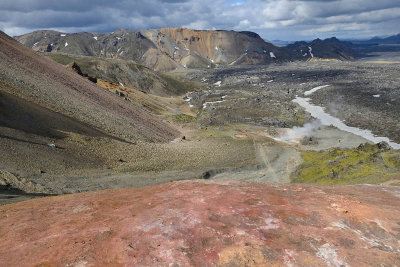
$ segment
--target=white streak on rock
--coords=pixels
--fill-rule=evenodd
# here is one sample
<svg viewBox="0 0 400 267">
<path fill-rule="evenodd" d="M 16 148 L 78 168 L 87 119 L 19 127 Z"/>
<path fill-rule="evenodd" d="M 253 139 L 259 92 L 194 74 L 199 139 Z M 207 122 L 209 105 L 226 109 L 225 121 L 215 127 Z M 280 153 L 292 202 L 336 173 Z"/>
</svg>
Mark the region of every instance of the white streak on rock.
<svg viewBox="0 0 400 267">
<path fill-rule="evenodd" d="M 214 85 L 220 87 L 222 82 L 223 81 L 219 81 L 215 83 L 214 84 Z"/>
<path fill-rule="evenodd" d="M 346 266 L 346 264 L 339 258 L 337 254 L 337 250 L 331 245 L 327 243 L 326 243 L 319 248 L 317 254 L 316 252 L 317 257 L 318 257 L 324 260 L 327 264 L 331 266 L 335 266 L 339 267 L 342 266 Z"/>
<path fill-rule="evenodd" d="M 330 86 L 331 85 L 322 85 L 324 86 L 319 86 L 314 88 L 310 90 L 305 92 L 304 95 L 306 96 L 310 95 L 315 92 L 319 90 Z"/>
<path fill-rule="evenodd" d="M 311 46 L 307 47 L 309 48 L 309 52 L 311 56 L 311 58 L 314 58 L 314 56 L 312 52 L 312 47 Z"/>
</svg>

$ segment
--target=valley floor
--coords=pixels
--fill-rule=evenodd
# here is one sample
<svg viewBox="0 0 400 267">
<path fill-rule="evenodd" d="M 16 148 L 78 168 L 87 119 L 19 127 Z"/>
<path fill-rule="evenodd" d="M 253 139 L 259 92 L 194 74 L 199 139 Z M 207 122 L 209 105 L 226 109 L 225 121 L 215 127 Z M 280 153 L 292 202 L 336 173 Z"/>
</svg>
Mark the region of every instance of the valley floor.
<svg viewBox="0 0 400 267">
<path fill-rule="evenodd" d="M 201 179 L 232 180 L 259 182 L 295 182 L 337 184 L 372 183 L 398 184 L 400 180 L 400 153 L 385 146 L 359 146 L 369 141 L 361 136 L 319 123 L 299 105 L 293 102 L 296 96 L 309 97 L 312 104 L 324 107 L 326 112 L 339 119 L 350 126 L 371 130 L 373 134 L 390 138 L 394 143 L 400 143 L 400 100 L 398 72 L 400 65 L 388 64 L 329 62 L 302 62 L 281 65 L 221 68 L 204 71 L 191 71 L 187 73 L 172 73 L 168 75 L 184 78 L 187 83 L 203 84 L 197 90 L 180 97 L 163 97 L 146 94 L 135 89 L 100 81 L 101 85 L 112 92 L 117 91 L 123 92 L 125 99 L 168 121 L 182 133 L 178 138 L 169 143 L 129 142 L 111 137 L 64 131 L 61 136 L 50 137 L 13 128 L 2 127 L 0 139 L 0 166 L 3 170 L 0 174 L 0 184 L 4 190 L 0 196 L 0 205 L 50 194 L 62 194 L 113 188 L 139 187 L 179 180 Z M 307 91 L 323 85 L 330 85 L 307 96 L 302 95 Z"/>
</svg>

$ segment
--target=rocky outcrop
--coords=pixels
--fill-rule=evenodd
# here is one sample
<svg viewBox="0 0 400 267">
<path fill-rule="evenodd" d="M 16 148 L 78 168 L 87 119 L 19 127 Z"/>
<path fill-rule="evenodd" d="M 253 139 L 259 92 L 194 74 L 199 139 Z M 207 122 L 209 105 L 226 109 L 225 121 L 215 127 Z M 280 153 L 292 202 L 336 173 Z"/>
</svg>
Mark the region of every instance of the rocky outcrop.
<svg viewBox="0 0 400 267">
<path fill-rule="evenodd" d="M 93 76 L 89 76 L 87 73 L 83 73 L 80 67 L 76 62 L 73 62 L 69 64 L 68 63 L 67 68 L 73 71 L 79 75 L 85 78 L 94 83 L 97 83 L 97 78 Z"/>
<path fill-rule="evenodd" d="M 42 186 L 43 185 L 33 183 L 33 182 L 22 177 L 19 177 L 11 173 L 4 170 L 0 170 L 0 189 L 12 191 L 16 191 L 25 193 L 30 194 L 48 194 L 52 192 L 48 190 Z"/>
<path fill-rule="evenodd" d="M 299 42 L 287 47 L 277 47 L 263 40 L 258 34 L 251 32 L 242 32 L 217 30 L 194 30 L 183 28 L 164 28 L 157 30 L 130 31 L 121 29 L 109 34 L 81 33 L 69 34 L 51 31 L 39 31 L 15 37 L 19 41 L 26 46 L 38 51 L 49 52 L 60 52 L 79 55 L 94 56 L 132 60 L 155 70 L 163 71 L 182 68 L 213 68 L 216 64 L 229 65 L 269 64 L 275 62 L 280 62 L 300 60 L 307 60 L 314 57 L 344 60 L 350 60 L 354 58 L 354 54 L 348 44 L 333 38 L 322 41 L 317 39 L 311 43 Z"/>
<path fill-rule="evenodd" d="M 137 189 L 122 189 L 43 198 L 0 207 L 0 234 L 2 238 L 0 245 L 0 261 L 10 266 L 93 266 L 167 266 L 171 265 L 190 266 L 311 266 L 395 266 L 400 264 L 399 226 L 400 218 L 400 188 L 373 186 L 343 186 L 339 187 L 291 184 L 257 184 L 234 182 L 178 182 Z"/>
</svg>

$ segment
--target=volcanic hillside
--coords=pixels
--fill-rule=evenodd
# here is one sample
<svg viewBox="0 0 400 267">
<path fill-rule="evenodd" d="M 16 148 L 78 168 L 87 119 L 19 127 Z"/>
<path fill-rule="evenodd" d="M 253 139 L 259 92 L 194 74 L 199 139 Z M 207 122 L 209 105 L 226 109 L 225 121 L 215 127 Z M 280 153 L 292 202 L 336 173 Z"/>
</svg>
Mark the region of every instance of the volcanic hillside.
<svg viewBox="0 0 400 267">
<path fill-rule="evenodd" d="M 91 77 L 95 77 L 99 79 L 125 87 L 133 88 L 154 95 L 169 97 L 173 96 L 182 95 L 194 89 L 192 84 L 175 78 L 171 75 L 166 74 L 154 71 L 142 65 L 136 63 L 131 60 L 127 60 L 108 58 L 81 56 L 59 53 L 43 53 L 41 54 L 65 66 L 70 67 L 74 64 L 79 67 L 82 73 Z"/>
<path fill-rule="evenodd" d="M 39 108 L 44 108 L 49 112 L 53 112 L 60 116 L 67 116 L 71 119 L 108 134 L 130 139 L 139 139 L 155 141 L 165 141 L 174 137 L 178 133 L 157 119 L 150 116 L 138 108 L 104 90 L 88 80 L 84 79 L 50 60 L 35 54 L 29 49 L 23 47 L 11 38 L 0 32 L 0 54 L 2 59 L 0 63 L 0 70 L 1 94 L 8 98 L 13 98 L 22 109 L 27 107 L 21 103 L 26 101 L 29 105 Z M 28 123 L 23 119 L 11 118 L 19 107 L 8 107 L 7 101 L 2 102 L 2 124 L 12 128 L 22 128 Z M 44 125 L 46 120 L 41 120 Z M 28 120 L 36 119 L 33 117 Z"/>
<path fill-rule="evenodd" d="M 170 126 L 141 109 L 141 105 L 130 102 L 110 92 L 49 59 L 35 54 L 31 49 L 27 49 L 4 33 L 0 32 L 0 168 L 0 189 L 3 185 L 21 188 L 12 173 L 27 177 L 33 175 L 45 175 L 49 173 L 65 173 L 65 169 L 93 168 L 100 167 L 104 162 L 107 153 L 113 155 L 104 146 L 112 141 L 124 144 L 133 144 L 137 142 L 165 142 L 171 140 L 180 133 Z M 44 192 L 34 186 L 26 191 L 31 192 Z"/>
<path fill-rule="evenodd" d="M 153 69 L 165 71 L 180 68 L 211 68 L 218 64 L 223 65 L 268 64 L 275 62 L 283 62 L 299 60 L 308 60 L 314 57 L 329 59 L 350 60 L 354 59 L 354 54 L 347 44 L 335 39 L 335 41 L 320 41 L 316 40 L 310 43 L 303 42 L 301 46 L 277 47 L 263 40 L 258 34 L 251 32 L 219 31 L 209 30 L 192 30 L 184 28 L 164 28 L 157 30 L 132 31 L 122 29 L 108 34 L 80 33 L 69 34 L 53 31 L 38 31 L 15 37 L 19 42 L 32 49 L 45 52 L 60 52 L 77 55 L 94 56 L 132 60 Z"/>
</svg>

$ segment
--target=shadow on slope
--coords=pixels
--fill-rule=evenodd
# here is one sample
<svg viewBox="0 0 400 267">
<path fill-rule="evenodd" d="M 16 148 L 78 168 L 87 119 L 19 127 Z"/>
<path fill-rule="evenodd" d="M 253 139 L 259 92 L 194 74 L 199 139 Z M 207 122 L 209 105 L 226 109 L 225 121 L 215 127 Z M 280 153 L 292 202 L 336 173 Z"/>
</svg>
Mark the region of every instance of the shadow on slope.
<svg viewBox="0 0 400 267">
<path fill-rule="evenodd" d="M 106 136 L 105 134 L 84 124 L 66 116 L 52 111 L 10 94 L 4 92 L 0 92 L 0 126 L 6 127 L 45 137 L 59 139 L 67 137 L 64 132 L 74 132 L 78 134 L 86 135 L 94 137 L 102 136 Z"/>
</svg>

